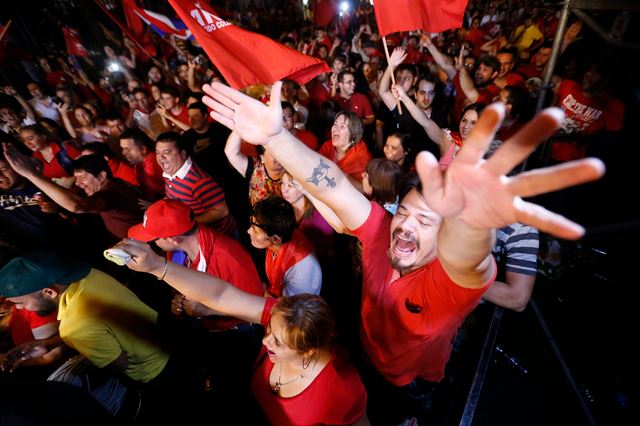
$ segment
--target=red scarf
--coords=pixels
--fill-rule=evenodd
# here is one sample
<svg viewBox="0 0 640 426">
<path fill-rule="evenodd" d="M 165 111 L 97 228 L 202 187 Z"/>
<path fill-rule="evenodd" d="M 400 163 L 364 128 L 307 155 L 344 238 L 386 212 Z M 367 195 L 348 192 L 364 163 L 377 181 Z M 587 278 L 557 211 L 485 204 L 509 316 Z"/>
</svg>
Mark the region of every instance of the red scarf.
<svg viewBox="0 0 640 426">
<path fill-rule="evenodd" d="M 296 264 L 312 253 L 313 249 L 302 233 L 298 230 L 295 230 L 290 241 L 282 245 L 281 250 L 276 254 L 273 250 L 268 250 L 265 263 L 266 273 L 269 281 L 268 285 L 267 292 L 274 297 L 282 297 L 284 286 L 284 278 L 287 271 Z"/>
<path fill-rule="evenodd" d="M 344 173 L 349 175 L 357 181 L 361 181 L 363 172 L 364 172 L 368 163 L 372 158 L 365 142 L 361 140 L 349 149 L 341 160 L 336 161 L 335 156 L 335 149 L 330 141 L 326 142 L 320 149 L 320 154 L 335 162 Z"/>
</svg>

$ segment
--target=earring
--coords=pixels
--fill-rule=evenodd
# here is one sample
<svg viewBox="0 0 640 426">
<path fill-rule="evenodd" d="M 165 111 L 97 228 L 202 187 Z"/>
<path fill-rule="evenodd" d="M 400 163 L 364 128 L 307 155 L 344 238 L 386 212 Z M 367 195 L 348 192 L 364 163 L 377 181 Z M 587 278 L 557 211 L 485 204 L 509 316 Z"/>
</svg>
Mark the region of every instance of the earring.
<svg viewBox="0 0 640 426">
<path fill-rule="evenodd" d="M 309 357 L 303 356 L 302 363 L 302 368 L 306 370 L 309 366 L 311 361 L 311 357 Z"/>
</svg>

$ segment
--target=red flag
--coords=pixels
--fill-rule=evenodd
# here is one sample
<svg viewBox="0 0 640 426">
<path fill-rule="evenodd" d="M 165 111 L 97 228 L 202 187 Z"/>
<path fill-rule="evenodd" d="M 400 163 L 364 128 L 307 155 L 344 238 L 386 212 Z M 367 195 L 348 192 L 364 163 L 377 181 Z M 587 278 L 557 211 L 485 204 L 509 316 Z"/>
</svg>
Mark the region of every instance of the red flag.
<svg viewBox="0 0 640 426">
<path fill-rule="evenodd" d="M 7 34 L 12 22 L 10 19 L 7 24 L 4 26 L 0 25 L 0 63 L 4 63 L 5 58 L 8 44 L 7 42 L 8 38 Z"/>
<path fill-rule="evenodd" d="M 316 0 L 314 10 L 314 26 L 323 27 L 329 24 L 336 16 L 338 7 L 337 0 Z"/>
<path fill-rule="evenodd" d="M 326 63 L 316 58 L 310 57 L 261 35 L 240 28 L 222 19 L 209 7 L 203 3 L 191 0 L 168 0 L 172 6 L 230 85 L 235 88 L 241 88 L 255 84 L 269 84 L 286 77 L 303 85 L 320 73 L 332 71 Z"/>
<path fill-rule="evenodd" d="M 64 27 L 63 29 L 67 50 L 70 55 L 82 56 L 83 57 L 89 55 L 86 49 L 83 45 L 80 39 L 78 32 L 74 29 L 68 27 Z"/>
<path fill-rule="evenodd" d="M 143 22 L 140 18 L 135 12 L 135 10 L 138 6 L 135 0 L 122 0 L 122 5 L 126 19 L 127 25 L 136 36 L 140 36 L 143 32 L 145 27 Z"/>
<path fill-rule="evenodd" d="M 375 14 L 378 25 L 379 33 L 383 36 L 393 33 L 420 29 L 435 33 L 462 26 L 462 20 L 468 0 L 376 0 L 374 7 Z"/>
</svg>

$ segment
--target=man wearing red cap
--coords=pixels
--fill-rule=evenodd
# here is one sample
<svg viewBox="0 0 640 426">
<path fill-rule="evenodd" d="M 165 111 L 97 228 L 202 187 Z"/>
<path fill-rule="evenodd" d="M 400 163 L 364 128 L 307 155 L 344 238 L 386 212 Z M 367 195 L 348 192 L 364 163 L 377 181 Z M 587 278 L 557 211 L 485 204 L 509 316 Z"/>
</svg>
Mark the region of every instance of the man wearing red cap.
<svg viewBox="0 0 640 426">
<path fill-rule="evenodd" d="M 172 261 L 221 279 L 246 292 L 259 296 L 263 295 L 263 286 L 250 256 L 239 242 L 195 221 L 191 209 L 185 204 L 177 200 L 163 199 L 151 205 L 146 211 L 143 223 L 130 228 L 129 237 L 146 242 L 154 241 L 157 246 L 168 253 Z M 198 367 L 202 367 L 217 385 L 216 389 L 224 390 L 224 394 L 215 397 L 230 398 L 244 393 L 248 390 L 251 366 L 257 355 L 262 337 L 262 327 L 223 315 L 177 292 L 171 303 L 171 311 L 177 317 L 186 321 L 179 324 L 187 327 L 181 335 L 185 338 L 183 346 L 189 348 L 189 355 Z"/>
<path fill-rule="evenodd" d="M 143 223 L 131 227 L 128 233 L 129 237 L 146 242 L 153 241 L 158 247 L 167 252 L 173 261 L 221 279 L 251 294 L 262 295 L 263 291 L 262 285 L 252 259 L 240 243 L 194 220 L 192 211 L 187 205 L 177 200 L 163 199 L 151 205 L 145 213 Z M 179 294 L 174 297 L 172 304 L 172 312 L 176 315 L 186 314 L 192 317 L 207 317 L 206 325 L 208 329 L 222 330 L 236 326 L 243 322 L 233 318 L 217 316 L 217 313 L 196 302 L 186 299 L 183 295 Z"/>
</svg>

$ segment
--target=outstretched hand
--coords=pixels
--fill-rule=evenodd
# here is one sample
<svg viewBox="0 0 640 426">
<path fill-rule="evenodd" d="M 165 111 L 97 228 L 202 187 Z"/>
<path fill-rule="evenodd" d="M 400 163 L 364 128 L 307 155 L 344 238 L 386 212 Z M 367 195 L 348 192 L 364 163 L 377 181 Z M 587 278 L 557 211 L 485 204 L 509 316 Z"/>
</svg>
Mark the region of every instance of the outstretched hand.
<svg viewBox="0 0 640 426">
<path fill-rule="evenodd" d="M 118 243 L 115 247 L 123 250 L 130 255 L 130 258 L 125 265 L 130 269 L 140 272 L 151 273 L 162 272 L 164 265 L 164 261 L 162 257 L 156 254 L 148 244 L 143 242 L 132 239 L 124 239 Z"/>
<path fill-rule="evenodd" d="M 391 54 L 389 58 L 389 65 L 394 69 L 398 66 L 403 63 L 403 62 L 406 58 L 407 54 L 405 48 L 401 47 L 396 47 Z"/>
<path fill-rule="evenodd" d="M 2 144 L 4 156 L 10 166 L 15 172 L 24 177 L 28 177 L 37 173 L 39 168 L 39 162 L 32 157 L 28 157 L 21 153 L 12 145 L 8 143 L 4 143 Z"/>
<path fill-rule="evenodd" d="M 214 119 L 240 135 L 242 139 L 255 145 L 263 145 L 267 144 L 283 132 L 282 120 L 281 91 L 282 81 L 275 82 L 271 89 L 270 105 L 268 106 L 232 88 L 220 83 L 207 84 L 202 87 L 206 94 L 203 98 L 203 102 L 212 109 L 211 115 Z"/>
<path fill-rule="evenodd" d="M 540 230 L 564 239 L 576 239 L 583 235 L 584 229 L 579 225 L 538 205 L 524 201 L 520 197 L 528 197 L 558 190 L 600 178 L 604 172 L 604 164 L 598 159 L 586 159 L 530 171 L 511 177 L 505 175 L 523 161 L 538 145 L 556 132 L 563 118 L 563 112 L 556 108 L 549 108 L 538 114 L 519 132 L 507 141 L 487 160 L 482 159 L 504 117 L 504 105 L 494 103 L 485 110 L 454 161 L 444 174 L 439 170 L 437 160 L 429 153 L 421 153 L 416 160 L 417 169 L 422 183 L 423 195 L 429 207 L 444 217 L 454 217 L 466 224 L 477 229 L 499 228 L 515 222 L 532 225 Z"/>
</svg>

